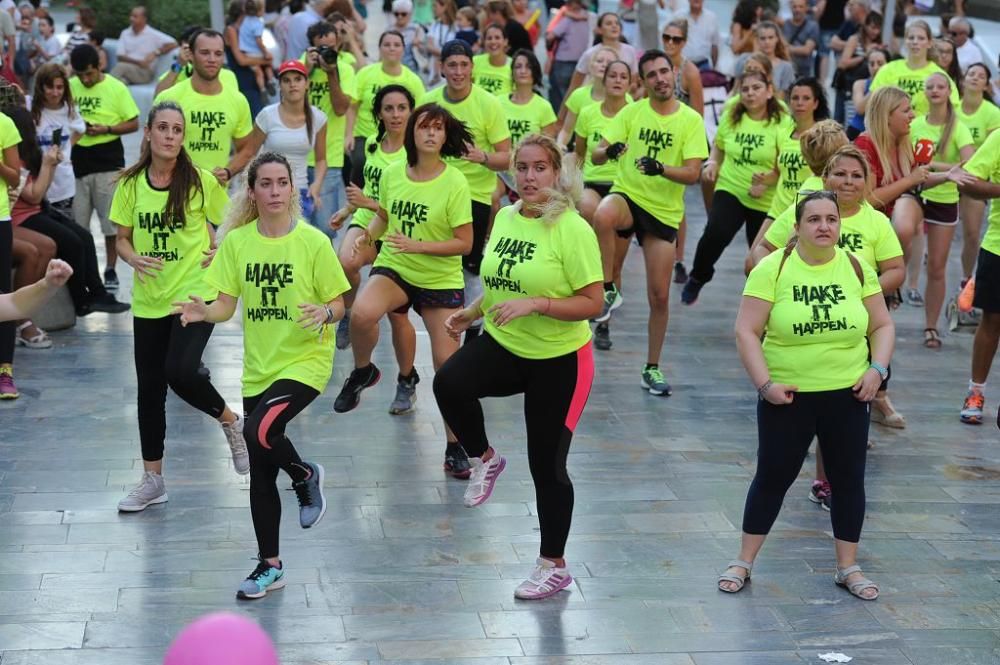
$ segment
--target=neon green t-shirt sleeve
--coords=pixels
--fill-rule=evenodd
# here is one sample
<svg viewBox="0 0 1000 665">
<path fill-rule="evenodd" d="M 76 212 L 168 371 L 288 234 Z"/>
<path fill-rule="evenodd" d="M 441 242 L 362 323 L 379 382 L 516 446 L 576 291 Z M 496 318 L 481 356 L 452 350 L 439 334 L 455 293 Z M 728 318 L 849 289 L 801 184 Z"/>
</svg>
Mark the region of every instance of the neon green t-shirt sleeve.
<svg viewBox="0 0 1000 665">
<path fill-rule="evenodd" d="M 466 178 L 459 173 L 460 177 L 454 178 L 449 188 L 449 195 L 445 213 L 448 224 L 452 229 L 472 223 L 472 212 L 470 191 Z"/>
<path fill-rule="evenodd" d="M 870 210 L 869 223 L 878 230 L 873 248 L 876 261 L 880 262 L 903 256 L 902 248 L 894 229 L 887 217 L 878 211 Z"/>
<path fill-rule="evenodd" d="M 956 150 L 956 152 L 967 146 L 974 145 L 975 143 L 971 132 L 968 127 L 960 122 L 956 122 L 952 139 Z"/>
<path fill-rule="evenodd" d="M 205 215 L 208 221 L 216 225 L 221 225 L 224 219 L 225 213 L 229 203 L 229 197 L 225 189 L 219 184 L 217 179 L 209 173 L 203 170 L 201 176 L 205 199 Z"/>
<path fill-rule="evenodd" d="M 771 303 L 775 302 L 775 286 L 778 263 L 782 259 L 783 252 L 775 252 L 768 256 L 752 269 L 747 278 L 742 295 L 757 298 Z"/>
<path fill-rule="evenodd" d="M 351 65 L 343 68 L 338 67 L 338 72 L 341 89 L 344 95 L 355 101 L 358 95 L 357 84 L 358 76 Z"/>
<path fill-rule="evenodd" d="M 971 174 L 983 180 L 990 180 L 992 175 L 997 172 L 1000 164 L 1000 132 L 992 132 L 965 165 L 964 169 Z"/>
<path fill-rule="evenodd" d="M 329 302 L 349 291 L 351 287 L 348 281 L 335 251 L 330 243 L 322 243 L 317 248 L 318 255 L 313 262 L 313 274 L 312 281 L 319 296 L 320 304 L 324 304 Z"/>
<path fill-rule="evenodd" d="M 774 247 L 779 249 L 785 247 L 794 232 L 794 207 L 787 209 L 778 215 L 765 233 L 764 239 Z"/>
<path fill-rule="evenodd" d="M 882 295 L 882 289 L 878 280 L 878 276 L 874 268 L 867 263 L 863 258 L 856 257 L 862 269 L 864 278 L 864 283 L 862 287 L 862 295 L 864 299 L 874 295 Z"/>
<path fill-rule="evenodd" d="M 488 114 L 486 118 L 486 134 L 488 140 L 492 146 L 510 138 L 510 131 L 502 108 L 499 102 L 491 98 L 492 103 L 488 104 L 487 109 L 483 109 Z"/>
<path fill-rule="evenodd" d="M 130 120 L 139 116 L 140 111 L 136 103 L 129 90 L 125 85 L 116 88 L 117 92 L 117 98 L 116 103 L 122 122 Z"/>
<path fill-rule="evenodd" d="M 718 125 L 714 142 L 714 146 L 725 152 L 725 143 L 726 139 L 732 130 L 732 125 L 729 111 L 726 111 L 720 120 Z"/>
<path fill-rule="evenodd" d="M 206 271 L 204 278 L 205 283 L 223 293 L 238 299 L 241 293 L 239 271 L 236 265 L 236 251 L 235 242 L 231 236 L 227 235 L 222 241 L 214 258 Z"/>
<path fill-rule="evenodd" d="M 709 155 L 709 151 L 704 131 L 689 131 L 683 148 L 682 155 L 682 160 L 696 159 L 705 160 Z M 692 125 L 699 125 L 700 116 L 692 113 L 689 117 L 688 123 Z"/>
<path fill-rule="evenodd" d="M 536 95 L 534 101 L 538 109 L 540 128 L 544 128 L 556 122 L 557 121 L 557 117 L 550 103 L 544 98 Z"/>
<path fill-rule="evenodd" d="M 241 139 L 249 135 L 253 129 L 253 120 L 251 114 L 250 108 L 245 96 L 238 92 L 230 89 L 231 93 L 236 100 L 236 107 L 237 113 L 233 136 L 237 139 Z"/>
<path fill-rule="evenodd" d="M 131 228 L 134 226 L 132 214 L 135 202 L 135 180 L 123 184 L 120 181 L 115 188 L 108 217 L 114 223 L 120 226 Z"/>
</svg>

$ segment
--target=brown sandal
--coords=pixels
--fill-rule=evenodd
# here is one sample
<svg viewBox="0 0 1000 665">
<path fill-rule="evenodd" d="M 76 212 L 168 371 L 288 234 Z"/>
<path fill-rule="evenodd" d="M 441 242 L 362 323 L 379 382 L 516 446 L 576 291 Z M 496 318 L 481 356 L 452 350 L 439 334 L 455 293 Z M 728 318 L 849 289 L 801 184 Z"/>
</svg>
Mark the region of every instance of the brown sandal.
<svg viewBox="0 0 1000 665">
<path fill-rule="evenodd" d="M 940 349 L 942 345 L 942 342 L 939 336 L 938 331 L 934 328 L 926 328 L 924 331 L 924 347 L 931 349 Z"/>
</svg>

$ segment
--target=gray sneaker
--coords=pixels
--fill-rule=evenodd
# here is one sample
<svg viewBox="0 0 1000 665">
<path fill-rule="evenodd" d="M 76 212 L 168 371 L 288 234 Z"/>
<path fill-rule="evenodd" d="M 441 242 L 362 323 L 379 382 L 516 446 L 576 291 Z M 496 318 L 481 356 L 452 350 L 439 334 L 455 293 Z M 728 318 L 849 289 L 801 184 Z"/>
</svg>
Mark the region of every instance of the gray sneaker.
<svg viewBox="0 0 1000 665">
<path fill-rule="evenodd" d="M 247 475 L 250 470 L 250 462 L 247 448 L 243 433 L 243 428 L 244 422 L 242 418 L 237 417 L 237 420 L 231 424 L 222 424 L 222 429 L 224 433 L 230 449 L 235 471 L 238 475 Z"/>
<path fill-rule="evenodd" d="M 322 491 L 325 471 L 322 465 L 303 461 L 303 463 L 310 468 L 311 474 L 306 480 L 293 482 L 292 487 L 296 493 L 300 507 L 300 527 L 305 528 L 310 528 L 314 526 L 322 519 L 326 509 L 326 501 Z"/>
<path fill-rule="evenodd" d="M 416 386 L 419 382 L 419 376 L 414 367 L 409 377 L 398 376 L 397 383 L 397 387 L 395 397 L 389 409 L 390 415 L 401 415 L 410 413 L 414 410 L 417 397 L 416 392 Z"/>
<path fill-rule="evenodd" d="M 342 350 L 347 349 L 350 345 L 350 335 L 349 331 L 350 319 L 350 312 L 348 309 L 338 324 L 336 332 L 336 339 L 335 343 L 337 349 Z"/>
<path fill-rule="evenodd" d="M 142 511 L 150 505 L 168 502 L 168 497 L 162 475 L 149 471 L 145 471 L 141 480 L 118 504 L 118 510 L 122 512 L 137 512 Z"/>
</svg>

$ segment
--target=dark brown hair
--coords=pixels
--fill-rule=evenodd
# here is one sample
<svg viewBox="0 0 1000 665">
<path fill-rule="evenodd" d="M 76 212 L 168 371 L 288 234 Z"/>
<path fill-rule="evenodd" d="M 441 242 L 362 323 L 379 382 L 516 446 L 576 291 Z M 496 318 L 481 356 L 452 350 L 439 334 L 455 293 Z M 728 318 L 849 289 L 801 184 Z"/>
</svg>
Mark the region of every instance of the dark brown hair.
<svg viewBox="0 0 1000 665">
<path fill-rule="evenodd" d="M 68 115 L 71 119 L 76 115 L 68 77 L 63 66 L 55 63 L 45 63 L 36 71 L 31 106 L 32 115 L 35 125 L 40 124 L 44 102 L 45 88 L 53 85 L 55 80 L 62 78 L 64 85 L 64 90 L 61 102 L 68 107 Z"/>
<path fill-rule="evenodd" d="M 192 208 L 204 206 L 205 198 L 203 186 L 199 169 L 195 166 L 182 143 L 181 148 L 175 163 L 168 191 L 166 211 L 173 219 L 179 219 L 183 224 L 186 220 L 186 210 L 189 204 Z M 146 172 L 152 162 L 150 141 L 143 141 L 139 161 L 121 172 L 118 178 L 119 186 L 130 183 L 133 189 L 133 197 L 139 178 L 146 178 Z M 184 114 L 180 106 L 172 101 L 164 101 L 154 105 L 149 113 L 146 125 L 147 129 L 151 129 L 158 115 L 165 112 L 175 112 L 181 117 L 182 122 L 186 123 Z M 201 203 L 196 205 L 193 201 L 195 194 L 201 196 Z"/>
<path fill-rule="evenodd" d="M 783 111 L 776 97 L 772 94 L 771 98 L 767 102 L 766 109 L 768 122 L 779 122 Z M 746 108 L 741 99 L 739 103 L 734 104 L 730 112 L 731 121 L 734 126 L 740 122 L 746 112 Z M 755 71 L 750 72 L 744 72 L 740 82 L 741 87 L 749 78 L 755 78 L 766 84 L 767 86 L 774 86 L 766 75 Z"/>
<path fill-rule="evenodd" d="M 474 140 L 464 123 L 458 120 L 445 108 L 435 103 L 427 103 L 415 109 L 408 120 L 405 135 L 404 142 L 407 158 L 407 162 L 411 167 L 417 164 L 418 154 L 415 142 L 415 130 L 418 124 L 422 126 L 438 120 L 443 123 L 446 138 L 439 153 L 441 157 L 461 157 L 468 153 L 465 143 L 473 144 Z"/>
</svg>

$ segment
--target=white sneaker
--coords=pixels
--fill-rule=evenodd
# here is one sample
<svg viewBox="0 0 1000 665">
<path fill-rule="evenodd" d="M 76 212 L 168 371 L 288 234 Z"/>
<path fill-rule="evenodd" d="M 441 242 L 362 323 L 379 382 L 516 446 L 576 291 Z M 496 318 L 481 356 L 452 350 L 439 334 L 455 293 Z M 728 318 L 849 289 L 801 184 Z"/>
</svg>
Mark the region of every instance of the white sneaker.
<svg viewBox="0 0 1000 665">
<path fill-rule="evenodd" d="M 470 457 L 469 460 L 472 466 L 472 472 L 464 496 L 464 504 L 468 507 L 474 507 L 485 503 L 491 495 L 498 477 L 506 465 L 505 458 L 494 452 L 493 457 L 485 463 L 479 458 Z"/>
<path fill-rule="evenodd" d="M 536 562 L 537 566 L 529 578 L 519 585 L 514 592 L 515 597 L 519 599 L 532 600 L 543 599 L 553 595 L 570 585 L 573 581 L 566 567 L 557 567 L 555 563 L 550 560 L 539 557 Z"/>
<path fill-rule="evenodd" d="M 248 475 L 250 468 L 250 463 L 246 443 L 243 434 L 243 428 L 244 422 L 242 418 L 237 417 L 237 420 L 230 424 L 222 423 L 222 428 L 231 452 L 234 468 L 237 474 L 242 475 Z"/>
<path fill-rule="evenodd" d="M 165 485 L 162 475 L 149 471 L 145 471 L 141 480 L 118 504 L 118 510 L 122 512 L 138 512 L 153 504 L 163 503 L 168 501 Z"/>
</svg>

